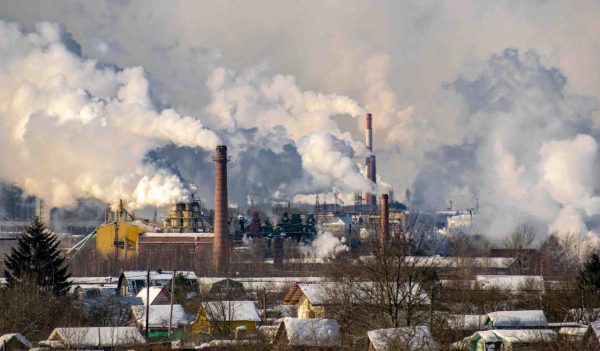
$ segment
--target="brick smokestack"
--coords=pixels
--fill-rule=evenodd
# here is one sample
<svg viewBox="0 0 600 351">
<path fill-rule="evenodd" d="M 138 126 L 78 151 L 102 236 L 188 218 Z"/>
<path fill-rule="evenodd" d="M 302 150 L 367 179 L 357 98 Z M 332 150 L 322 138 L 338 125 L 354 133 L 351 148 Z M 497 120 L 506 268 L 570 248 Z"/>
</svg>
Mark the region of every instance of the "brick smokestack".
<svg viewBox="0 0 600 351">
<path fill-rule="evenodd" d="M 380 237 L 379 239 L 382 251 L 384 251 L 388 243 L 389 239 L 389 213 L 388 194 L 382 194 L 380 200 Z"/>
<path fill-rule="evenodd" d="M 369 152 L 369 154 L 366 158 L 365 164 L 366 168 L 366 174 L 368 179 L 374 183 L 376 183 L 376 161 L 375 156 L 373 153 L 373 143 L 372 120 L 372 114 L 367 112 L 366 119 L 366 126 L 365 143 Z M 376 194 L 367 193 L 365 194 L 366 204 L 369 205 L 376 205 Z"/>
<path fill-rule="evenodd" d="M 213 253 L 213 263 L 218 273 L 227 273 L 229 269 L 231 244 L 230 243 L 230 237 L 228 221 L 228 198 L 227 175 L 227 164 L 228 160 L 227 153 L 227 148 L 224 144 L 216 147 L 216 154 L 213 160 L 216 162 L 215 181 L 214 216 L 214 230 Z"/>
</svg>

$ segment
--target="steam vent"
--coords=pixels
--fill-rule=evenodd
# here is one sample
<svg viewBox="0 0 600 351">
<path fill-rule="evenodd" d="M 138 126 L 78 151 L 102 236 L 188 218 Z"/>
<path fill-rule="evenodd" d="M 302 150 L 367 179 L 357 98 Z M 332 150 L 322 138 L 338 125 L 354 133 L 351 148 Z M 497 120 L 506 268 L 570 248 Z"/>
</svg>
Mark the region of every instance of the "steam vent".
<svg viewBox="0 0 600 351">
<path fill-rule="evenodd" d="M 213 256 L 213 263 L 217 272 L 224 273 L 228 272 L 229 268 L 231 247 L 228 220 L 228 200 L 227 177 L 227 164 L 228 160 L 227 153 L 227 148 L 224 144 L 216 147 L 216 154 L 214 160 L 216 162 L 215 179 L 214 218 L 214 233 Z"/>
</svg>

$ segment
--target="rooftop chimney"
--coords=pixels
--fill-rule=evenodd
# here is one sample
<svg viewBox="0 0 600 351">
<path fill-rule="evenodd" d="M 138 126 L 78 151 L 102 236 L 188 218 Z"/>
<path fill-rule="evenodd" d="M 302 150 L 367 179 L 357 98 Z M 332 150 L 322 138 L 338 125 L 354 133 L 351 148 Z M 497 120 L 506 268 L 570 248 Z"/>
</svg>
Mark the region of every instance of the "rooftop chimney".
<svg viewBox="0 0 600 351">
<path fill-rule="evenodd" d="M 389 239 L 389 213 L 388 198 L 388 194 L 382 194 L 380 200 L 380 225 L 381 229 L 380 236 L 380 240 L 381 250 L 384 251 L 388 243 Z"/>
<path fill-rule="evenodd" d="M 227 164 L 228 160 L 227 153 L 227 148 L 224 144 L 216 147 L 216 154 L 214 160 L 216 162 L 215 181 L 214 217 L 213 263 L 217 272 L 224 273 L 228 272 L 230 260 L 230 237 L 228 221 L 228 202 L 227 179 Z"/>
</svg>

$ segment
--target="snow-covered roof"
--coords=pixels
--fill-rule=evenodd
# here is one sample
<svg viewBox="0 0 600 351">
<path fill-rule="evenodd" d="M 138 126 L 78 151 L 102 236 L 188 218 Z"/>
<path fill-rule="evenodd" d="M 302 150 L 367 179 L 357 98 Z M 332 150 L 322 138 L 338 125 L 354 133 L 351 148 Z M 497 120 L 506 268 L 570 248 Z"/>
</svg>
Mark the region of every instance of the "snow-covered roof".
<svg viewBox="0 0 600 351">
<path fill-rule="evenodd" d="M 83 291 L 96 290 L 101 291 L 102 294 L 108 295 L 112 295 L 116 294 L 117 284 L 115 283 L 111 283 L 109 284 L 74 284 L 70 285 L 69 290 L 72 293 L 76 291 L 78 289 L 82 289 Z"/>
<path fill-rule="evenodd" d="M 149 315 L 149 324 L 150 328 L 168 328 L 170 312 L 170 305 L 149 305 L 150 312 Z M 176 328 L 179 326 L 188 324 L 190 320 L 182 306 L 178 304 L 172 305 L 173 310 L 171 327 Z M 137 305 L 131 306 L 131 310 L 138 325 L 145 328 L 146 324 L 146 305 Z"/>
<path fill-rule="evenodd" d="M 500 257 L 456 257 L 434 256 L 407 256 L 405 259 L 406 265 L 413 265 L 417 267 L 428 267 L 451 268 L 469 267 L 472 268 L 486 268 L 505 269 L 514 263 L 515 259 L 514 258 Z"/>
<path fill-rule="evenodd" d="M 515 291 L 527 287 L 531 289 L 542 290 L 544 289 L 544 280 L 543 276 L 529 275 L 476 275 L 476 281 L 481 288 L 486 289 L 498 289 Z"/>
<path fill-rule="evenodd" d="M 105 347 L 128 346 L 145 343 L 145 340 L 136 327 L 81 327 L 79 328 L 58 328 L 54 329 L 45 344 L 55 345 L 57 341 L 71 348 L 88 348 Z"/>
<path fill-rule="evenodd" d="M 255 301 L 211 301 L 202 303 L 202 305 L 205 310 L 208 319 L 214 321 L 261 321 Z"/>
<path fill-rule="evenodd" d="M 369 342 L 376 351 L 407 350 L 437 350 L 439 345 L 433 340 L 428 326 L 416 326 L 414 327 L 408 327 L 384 329 L 380 329 L 368 331 Z"/>
<path fill-rule="evenodd" d="M 18 340 L 21 344 L 25 346 L 29 349 L 33 347 L 32 343 L 23 336 L 22 334 L 18 333 L 12 333 L 8 334 L 5 334 L 1 336 L 0 337 L 0 350 L 4 350 L 3 344 L 4 345 L 10 342 L 14 339 Z"/>
<path fill-rule="evenodd" d="M 261 290 L 274 291 L 279 291 L 282 289 L 289 288 L 297 282 L 319 282 L 325 279 L 322 277 L 245 277 L 243 278 L 236 278 L 232 280 L 242 283 L 245 291 L 257 291 Z M 229 278 L 221 277 L 200 277 L 198 280 L 200 285 L 209 288 L 215 283 Z"/>
<path fill-rule="evenodd" d="M 314 347 L 314 346 L 325 347 L 337 347 L 341 346 L 341 339 L 339 331 L 339 326 L 337 321 L 333 319 L 302 319 L 287 317 L 283 319 L 278 336 L 282 330 L 285 330 L 289 346 Z"/>
<path fill-rule="evenodd" d="M 77 284 L 99 284 L 101 285 L 113 283 L 116 284 L 118 281 L 118 277 L 102 276 L 98 277 L 71 277 L 67 278 L 67 281 L 74 285 Z"/>
<path fill-rule="evenodd" d="M 520 311 L 499 311 L 488 313 L 485 323 L 487 326 L 491 321 L 491 328 L 503 328 L 526 327 L 530 328 L 541 327 L 546 327 L 548 323 L 542 310 L 522 310 Z"/>
<path fill-rule="evenodd" d="M 451 315 L 447 317 L 448 324 L 451 328 L 459 330 L 477 330 L 481 329 L 487 316 L 485 315 Z"/>
<path fill-rule="evenodd" d="M 284 304 L 295 304 L 299 302 L 302 295 L 305 296 L 312 305 L 318 305 L 329 304 L 334 302 L 336 296 L 349 298 L 356 303 L 371 303 L 376 301 L 380 298 L 379 287 L 376 283 L 367 281 L 368 282 L 358 282 L 347 284 L 332 282 L 298 283 L 289 290 L 284 300 Z M 426 292 L 422 290 L 420 285 L 415 283 L 412 287 L 412 294 L 416 297 L 418 294 L 422 304 L 428 304 L 430 300 Z M 398 296 L 407 295 L 409 288 L 408 284 L 402 284 L 396 292 Z M 391 290 L 395 289 L 395 286 L 390 286 Z"/>
<path fill-rule="evenodd" d="M 332 291 L 336 288 L 336 284 L 332 282 L 323 282 L 319 283 L 299 283 L 298 286 L 305 297 L 309 300 L 312 305 L 319 305 L 326 304 L 331 301 L 331 297 Z"/>
<path fill-rule="evenodd" d="M 583 337 L 586 332 L 588 328 L 589 327 L 583 326 L 581 327 L 561 327 L 559 330 L 559 334 L 561 335 L 579 337 Z"/>
<path fill-rule="evenodd" d="M 124 271 L 122 274 L 126 279 L 131 280 L 146 280 L 147 276 L 147 271 Z M 161 271 L 160 273 L 157 271 L 150 271 L 150 280 L 163 280 L 168 281 L 172 279 L 173 273 L 172 271 Z M 197 275 L 192 271 L 177 271 L 175 275 L 182 275 L 186 278 L 192 280 L 198 280 Z"/>
<path fill-rule="evenodd" d="M 577 322 L 586 324 L 593 321 L 600 319 L 600 308 L 575 308 L 573 309 L 569 309 L 568 314 L 568 318 Z"/>
<path fill-rule="evenodd" d="M 152 305 L 157 297 L 161 294 L 165 288 L 161 286 L 151 286 L 149 291 L 148 293 L 146 288 L 143 288 L 138 292 L 137 297 L 142 299 L 143 304 L 146 304 L 146 297 L 149 292 L 149 296 L 150 304 Z M 168 295 L 168 293 L 165 289 L 164 293 Z"/>
<path fill-rule="evenodd" d="M 549 329 L 501 329 L 499 330 L 492 330 L 492 332 L 502 339 L 512 344 L 521 343 L 544 342 L 553 342 L 557 340 L 557 333 Z"/>
</svg>

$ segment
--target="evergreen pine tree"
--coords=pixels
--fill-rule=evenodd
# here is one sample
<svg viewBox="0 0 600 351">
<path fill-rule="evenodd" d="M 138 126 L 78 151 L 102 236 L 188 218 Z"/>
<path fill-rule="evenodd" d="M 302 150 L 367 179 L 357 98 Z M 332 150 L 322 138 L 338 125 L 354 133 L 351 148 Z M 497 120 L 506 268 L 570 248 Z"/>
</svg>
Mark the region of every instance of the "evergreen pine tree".
<svg viewBox="0 0 600 351">
<path fill-rule="evenodd" d="M 67 279 L 71 276 L 67 272 L 67 267 L 64 259 L 61 255 L 58 249 L 58 240 L 48 229 L 40 218 L 36 217 L 29 226 L 25 228 L 22 234 L 18 239 L 17 246 L 13 247 L 5 262 L 6 269 L 5 274 L 9 284 L 11 286 L 21 283 L 36 285 L 39 289 L 52 293 L 57 296 L 64 295 L 68 292 L 69 284 Z"/>
<path fill-rule="evenodd" d="M 586 260 L 582 268 L 579 270 L 577 280 L 580 289 L 590 292 L 595 293 L 600 293 L 600 258 L 597 253 L 592 253 Z"/>
</svg>

